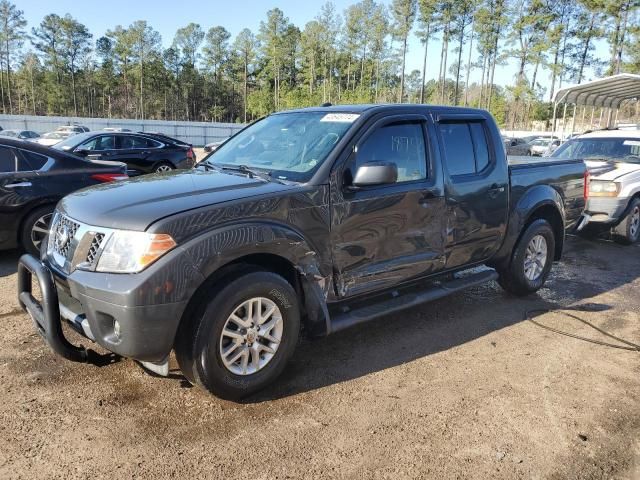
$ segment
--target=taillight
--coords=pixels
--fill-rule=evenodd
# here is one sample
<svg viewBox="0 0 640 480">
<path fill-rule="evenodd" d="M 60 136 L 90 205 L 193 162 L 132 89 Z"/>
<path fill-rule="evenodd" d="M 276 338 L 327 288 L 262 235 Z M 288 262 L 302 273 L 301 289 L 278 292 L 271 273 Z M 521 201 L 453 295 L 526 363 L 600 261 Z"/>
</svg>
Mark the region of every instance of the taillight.
<svg viewBox="0 0 640 480">
<path fill-rule="evenodd" d="M 93 179 L 102 182 L 109 182 L 114 181 L 125 180 L 129 178 L 127 174 L 117 173 L 105 173 L 103 174 L 95 174 L 90 177 Z"/>
<path fill-rule="evenodd" d="M 190 146 L 186 153 L 188 159 L 190 160 L 194 160 L 195 155 L 193 150 Z"/>
<path fill-rule="evenodd" d="M 589 196 L 590 182 L 590 173 L 587 169 L 584 174 L 584 189 L 583 196 L 585 201 L 587 200 Z"/>
</svg>

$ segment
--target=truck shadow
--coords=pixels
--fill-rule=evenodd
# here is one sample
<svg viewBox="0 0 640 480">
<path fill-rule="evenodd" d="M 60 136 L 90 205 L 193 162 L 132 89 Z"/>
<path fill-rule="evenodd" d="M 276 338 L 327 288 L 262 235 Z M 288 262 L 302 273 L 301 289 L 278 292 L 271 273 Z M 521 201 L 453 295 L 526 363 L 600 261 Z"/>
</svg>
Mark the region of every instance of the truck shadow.
<svg viewBox="0 0 640 480">
<path fill-rule="evenodd" d="M 430 356 L 468 342 L 480 340 L 489 334 L 525 321 L 528 312 L 557 309 L 594 312 L 603 312 L 614 308 L 606 303 L 600 303 L 592 297 L 613 290 L 636 279 L 640 273 L 640 264 L 637 247 L 623 247 L 603 240 L 591 241 L 570 236 L 563 261 L 555 265 L 547 286 L 535 295 L 524 298 L 517 298 L 505 293 L 497 284 L 493 283 L 464 292 L 359 326 L 319 340 L 303 341 L 283 375 L 268 388 L 244 400 L 244 403 L 257 403 L 282 398 L 352 380 L 380 371 Z M 482 361 L 478 368 L 485 368 Z M 621 271 L 620 265 L 627 266 Z"/>
</svg>

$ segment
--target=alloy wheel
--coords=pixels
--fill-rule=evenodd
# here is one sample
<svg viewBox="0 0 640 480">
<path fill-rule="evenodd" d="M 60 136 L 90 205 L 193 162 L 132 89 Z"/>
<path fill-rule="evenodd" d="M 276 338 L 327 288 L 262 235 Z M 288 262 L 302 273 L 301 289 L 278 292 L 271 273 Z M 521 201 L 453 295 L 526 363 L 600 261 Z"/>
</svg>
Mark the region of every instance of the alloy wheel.
<svg viewBox="0 0 640 480">
<path fill-rule="evenodd" d="M 531 281 L 535 281 L 539 278 L 543 271 L 547 261 L 547 242 L 544 236 L 540 235 L 535 235 L 529 243 L 526 250 L 524 262 L 524 273 L 526 278 Z"/>
<path fill-rule="evenodd" d="M 238 375 L 251 375 L 263 369 L 274 357 L 282 340 L 283 330 L 283 319 L 279 307 L 270 299 L 263 297 L 254 297 L 238 305 L 229 316 L 224 326 L 220 337 L 219 348 L 220 356 L 225 367 L 232 373 Z"/>
<path fill-rule="evenodd" d="M 33 226 L 31 230 L 30 237 L 32 243 L 37 250 L 39 250 L 42 242 L 48 233 L 49 231 L 51 221 L 53 214 L 49 213 L 44 215 L 37 219 Z"/>
</svg>

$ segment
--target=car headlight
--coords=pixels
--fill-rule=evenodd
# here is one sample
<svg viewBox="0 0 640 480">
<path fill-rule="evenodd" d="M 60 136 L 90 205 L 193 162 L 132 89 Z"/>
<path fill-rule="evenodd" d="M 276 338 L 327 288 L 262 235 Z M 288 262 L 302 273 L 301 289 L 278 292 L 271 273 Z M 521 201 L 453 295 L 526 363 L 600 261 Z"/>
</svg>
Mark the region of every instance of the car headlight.
<svg viewBox="0 0 640 480">
<path fill-rule="evenodd" d="M 156 234 L 132 231 L 115 231 L 109 237 L 101 254 L 96 267 L 96 271 L 114 273 L 136 273 L 143 270 L 176 246 L 176 243 L 169 234 Z"/>
<path fill-rule="evenodd" d="M 589 187 L 589 192 L 590 196 L 603 197 L 614 197 L 618 196 L 620 188 L 619 184 L 615 182 L 603 181 L 591 180 Z"/>
</svg>

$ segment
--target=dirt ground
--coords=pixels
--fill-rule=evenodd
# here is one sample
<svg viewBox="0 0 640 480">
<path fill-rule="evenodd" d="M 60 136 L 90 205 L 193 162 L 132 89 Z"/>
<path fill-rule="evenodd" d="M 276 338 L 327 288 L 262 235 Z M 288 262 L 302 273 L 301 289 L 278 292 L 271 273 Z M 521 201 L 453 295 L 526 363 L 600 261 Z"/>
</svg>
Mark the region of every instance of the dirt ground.
<svg viewBox="0 0 640 480">
<path fill-rule="evenodd" d="M 241 404 L 222 401 L 186 384 L 173 364 L 171 378 L 153 378 L 128 359 L 102 366 L 70 363 L 54 356 L 35 332 L 28 317 L 18 309 L 15 294 L 15 251 L 0 254 L 0 473 L 0 478 L 265 478 L 439 478 L 640 479 L 640 353 L 596 344 L 556 333 L 525 320 L 525 313 L 539 308 L 550 312 L 534 317 L 537 323 L 580 336 L 622 346 L 626 345 L 565 314 L 574 315 L 619 338 L 640 344 L 640 247 L 622 247 L 612 243 L 571 238 L 563 261 L 555 266 L 546 288 L 531 298 L 519 299 L 507 295 L 494 283 L 319 340 L 303 341 L 287 371 L 274 386 Z"/>
</svg>

